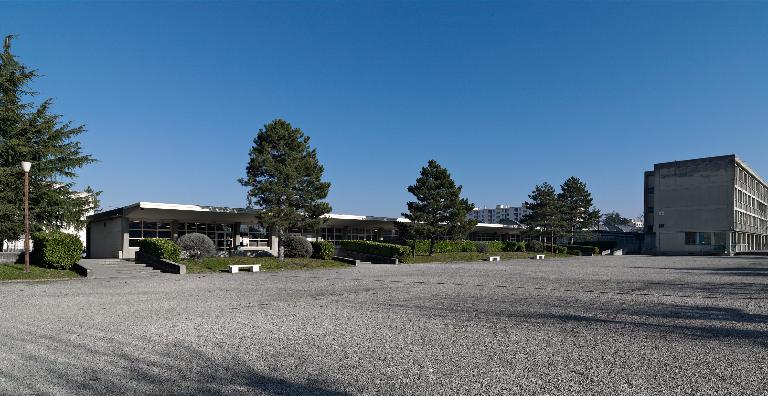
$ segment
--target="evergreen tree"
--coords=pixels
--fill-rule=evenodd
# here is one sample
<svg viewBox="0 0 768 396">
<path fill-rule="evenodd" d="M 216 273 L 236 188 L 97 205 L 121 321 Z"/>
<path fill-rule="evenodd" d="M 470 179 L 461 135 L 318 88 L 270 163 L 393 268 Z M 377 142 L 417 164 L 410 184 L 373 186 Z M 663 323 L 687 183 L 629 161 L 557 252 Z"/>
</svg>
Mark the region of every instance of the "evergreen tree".
<svg viewBox="0 0 768 396">
<path fill-rule="evenodd" d="M 276 119 L 259 130 L 253 141 L 249 162 L 246 168 L 246 177 L 238 180 L 242 185 L 251 188 L 248 192 L 248 205 L 261 209 L 258 216 L 261 223 L 280 238 L 279 249 L 279 258 L 283 258 L 282 238 L 289 229 L 295 227 L 318 227 L 321 221 L 321 216 L 331 211 L 331 206 L 322 200 L 327 197 L 331 184 L 321 180 L 325 168 L 318 162 L 316 149 L 309 148 L 310 139 L 298 128 L 293 128 L 291 124 L 281 119 Z"/>
<path fill-rule="evenodd" d="M 629 226 L 633 225 L 633 220 L 628 218 L 623 217 L 621 214 L 615 211 L 612 211 L 605 214 L 602 218 L 604 224 L 611 225 L 622 225 Z"/>
<path fill-rule="evenodd" d="M 540 237 L 544 237 L 544 242 L 549 237 L 553 245 L 556 237 L 562 231 L 562 206 L 553 186 L 546 182 L 542 184 L 537 185 L 529 196 L 530 201 L 525 202 L 525 207 L 531 211 L 521 220 L 528 228 L 529 232 Z"/>
<path fill-rule="evenodd" d="M 430 160 L 427 165 L 421 169 L 420 176 L 414 185 L 409 186 L 407 190 L 416 197 L 416 201 L 407 202 L 408 213 L 401 214 L 412 223 L 399 224 L 399 228 L 403 230 L 403 236 L 411 236 L 430 240 L 429 254 L 433 256 L 435 241 L 439 238 L 446 237 L 454 239 L 464 238 L 476 226 L 476 221 L 467 219 L 467 215 L 475 206 L 466 199 L 460 197 L 462 186 L 457 186 L 451 177 L 449 172 L 434 160 Z"/>
<path fill-rule="evenodd" d="M 84 126 L 72 126 L 71 122 L 62 122 L 62 116 L 50 113 L 53 100 L 47 99 L 38 104 L 32 102 L 30 98 L 36 94 L 30 87 L 31 82 L 38 77 L 37 71 L 28 68 L 19 62 L 11 52 L 11 41 L 14 36 L 6 36 L 0 56 L 0 242 L 18 240 L 23 232 L 23 172 L 20 165 L 21 161 L 29 161 L 33 163 L 30 175 L 30 224 L 32 230 L 53 229 L 65 226 L 84 227 L 84 216 L 98 207 L 98 193 L 87 187 L 85 194 L 73 190 L 73 179 L 77 177 L 76 170 L 95 161 L 90 155 L 83 154 L 80 143 L 74 139 L 86 130 Z"/>
<path fill-rule="evenodd" d="M 570 244 L 574 244 L 574 232 L 578 230 L 584 230 L 595 226 L 599 223 L 600 215 L 600 211 L 593 206 L 593 200 L 591 194 L 588 190 L 586 184 L 576 177 L 571 176 L 561 186 L 561 191 L 557 197 L 560 202 L 561 216 L 565 229 L 570 231 Z"/>
</svg>

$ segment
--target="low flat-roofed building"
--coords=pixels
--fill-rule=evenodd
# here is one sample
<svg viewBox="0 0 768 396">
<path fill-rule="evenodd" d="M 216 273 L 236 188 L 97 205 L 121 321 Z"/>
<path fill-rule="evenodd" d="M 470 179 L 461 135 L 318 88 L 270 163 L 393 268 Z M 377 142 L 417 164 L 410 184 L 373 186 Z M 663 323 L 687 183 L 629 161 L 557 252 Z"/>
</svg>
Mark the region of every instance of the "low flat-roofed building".
<svg viewBox="0 0 768 396">
<path fill-rule="evenodd" d="M 140 240 L 144 238 L 161 238 L 176 239 L 184 234 L 194 232 L 204 234 L 211 238 L 219 250 L 263 250 L 275 255 L 277 251 L 277 238 L 271 235 L 257 220 L 258 211 L 254 209 L 208 206 L 140 202 L 89 216 L 86 231 L 86 247 L 88 258 L 134 258 Z M 289 230 L 290 234 L 299 234 L 311 240 L 320 239 L 334 242 L 344 240 L 369 240 L 386 242 L 399 240 L 395 222 L 409 222 L 405 218 L 336 214 L 326 214 L 322 224 L 317 230 Z M 518 224 L 489 224 L 479 223 L 467 238 L 475 240 L 519 240 L 522 227 Z"/>
<path fill-rule="evenodd" d="M 730 254 L 768 250 L 768 184 L 742 160 L 735 155 L 722 156 L 654 164 L 653 171 L 644 172 L 645 232 L 655 241 L 655 254 Z"/>
</svg>

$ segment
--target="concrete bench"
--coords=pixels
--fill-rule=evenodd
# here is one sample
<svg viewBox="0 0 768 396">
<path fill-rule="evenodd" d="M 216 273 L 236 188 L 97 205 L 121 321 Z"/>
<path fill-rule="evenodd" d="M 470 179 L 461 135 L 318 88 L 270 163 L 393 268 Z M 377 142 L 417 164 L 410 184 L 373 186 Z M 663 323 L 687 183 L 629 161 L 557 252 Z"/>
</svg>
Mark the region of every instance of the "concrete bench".
<svg viewBox="0 0 768 396">
<path fill-rule="evenodd" d="M 537 254 L 535 257 L 536 260 L 543 260 L 545 257 L 545 255 L 543 254 Z"/>
<path fill-rule="evenodd" d="M 250 269 L 251 272 L 259 272 L 260 270 L 260 265 L 229 265 L 229 272 L 232 273 L 237 273 L 242 269 Z"/>
<path fill-rule="evenodd" d="M 500 256 L 490 256 L 489 259 L 490 262 L 496 261 L 500 261 Z"/>
</svg>

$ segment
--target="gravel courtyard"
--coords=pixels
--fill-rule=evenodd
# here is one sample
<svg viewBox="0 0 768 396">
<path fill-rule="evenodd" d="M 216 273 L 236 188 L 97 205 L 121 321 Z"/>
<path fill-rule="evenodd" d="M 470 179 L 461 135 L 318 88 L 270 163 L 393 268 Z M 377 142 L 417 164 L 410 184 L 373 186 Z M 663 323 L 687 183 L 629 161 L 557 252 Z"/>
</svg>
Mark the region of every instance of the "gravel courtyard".
<svg viewBox="0 0 768 396">
<path fill-rule="evenodd" d="M 378 265 L 347 269 L 250 274 L 168 275 L 147 279 L 111 279 L 0 283 L 0 394 L 272 394 L 276 395 L 411 394 L 648 394 L 766 394 L 768 390 L 768 258 L 660 257 L 584 257 L 552 261 L 517 260 L 499 263 L 408 265 Z"/>
</svg>

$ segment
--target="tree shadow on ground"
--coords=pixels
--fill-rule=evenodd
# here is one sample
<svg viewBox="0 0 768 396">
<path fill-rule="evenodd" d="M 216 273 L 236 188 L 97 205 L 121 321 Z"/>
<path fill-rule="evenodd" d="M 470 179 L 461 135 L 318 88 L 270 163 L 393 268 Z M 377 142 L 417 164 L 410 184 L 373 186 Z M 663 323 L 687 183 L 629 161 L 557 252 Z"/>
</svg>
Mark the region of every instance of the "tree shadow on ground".
<svg viewBox="0 0 768 396">
<path fill-rule="evenodd" d="M 656 269 L 663 270 L 686 271 L 697 271 L 710 272 L 714 274 L 721 275 L 749 276 L 764 277 L 768 277 L 768 267 L 667 267 L 635 266 L 633 267 L 627 267 L 633 269 Z"/>
<path fill-rule="evenodd" d="M 581 322 L 595 324 L 630 326 L 643 330 L 663 334 L 673 335 L 696 339 L 708 339 L 721 341 L 730 340 L 744 341 L 763 348 L 768 348 L 768 331 L 710 325 L 699 325 L 676 323 L 657 323 L 638 320 L 629 320 L 609 319 L 583 315 L 569 314 L 554 314 L 544 316 L 550 319 Z M 672 313 L 661 315 L 673 319 L 693 319 L 690 317 L 677 317 Z M 692 314 L 695 316 L 700 314 Z"/>
<path fill-rule="evenodd" d="M 229 354 L 213 355 L 194 346 L 177 341 L 163 343 L 144 337 L 140 339 L 120 339 L 101 334 L 93 338 L 94 334 L 68 335 L 53 335 L 25 327 L 3 338 L 9 347 L 2 352 L 4 365 L 23 366 L 22 370 L 2 370 L 0 393 L 67 394 L 87 395 L 92 394 L 200 395 L 223 395 L 244 394 L 288 396 L 299 395 L 341 396 L 350 394 L 336 390 L 325 380 L 320 379 L 298 382 L 256 371 L 246 357 Z M 297 367 L 297 378 L 307 377 Z M 22 375 L 23 371 L 37 373 L 37 375 Z M 253 356 L 253 361 L 259 361 L 259 356 Z"/>
</svg>

